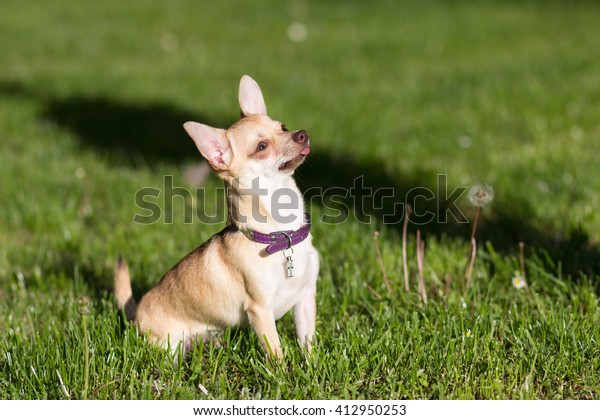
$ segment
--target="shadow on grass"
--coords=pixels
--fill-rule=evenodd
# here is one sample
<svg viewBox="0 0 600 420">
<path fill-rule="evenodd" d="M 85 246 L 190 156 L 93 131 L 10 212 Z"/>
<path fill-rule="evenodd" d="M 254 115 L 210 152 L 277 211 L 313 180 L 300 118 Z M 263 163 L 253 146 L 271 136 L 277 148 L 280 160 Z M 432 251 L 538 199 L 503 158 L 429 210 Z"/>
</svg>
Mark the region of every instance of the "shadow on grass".
<svg viewBox="0 0 600 420">
<path fill-rule="evenodd" d="M 471 234 L 473 210 L 466 202 L 466 187 L 445 185 L 445 179 L 434 173 L 423 173 L 392 176 L 387 173 L 382 162 L 362 162 L 347 156 L 338 157 L 317 153 L 309 155 L 306 163 L 299 169 L 297 180 L 302 190 L 307 192 L 307 202 L 311 199 L 311 188 L 319 187 L 324 193 L 324 197 L 320 202 L 322 208 L 329 207 L 343 209 L 350 208 L 353 220 L 366 220 L 363 215 L 370 215 L 376 226 L 383 224 L 402 233 L 403 221 L 394 221 L 404 215 L 403 203 L 410 203 L 416 213 L 410 216 L 409 231 L 413 235 L 418 228 L 426 239 L 428 235 L 463 238 L 467 244 Z M 519 200 L 519 206 L 496 199 L 490 209 L 486 209 L 479 221 L 476 238 L 480 245 L 490 240 L 495 250 L 503 254 L 516 256 L 519 252 L 519 242 L 523 242 L 527 249 L 540 248 L 546 252 L 554 264 L 560 262 L 563 274 L 576 276 L 582 273 L 592 275 L 600 271 L 600 249 L 592 245 L 589 234 L 581 228 L 564 231 L 556 231 L 551 228 L 534 226 L 536 214 L 532 205 L 526 200 Z M 394 195 L 381 201 L 374 192 L 376 200 L 367 200 L 366 204 L 355 198 L 339 196 L 357 185 L 357 178 L 363 176 L 364 186 L 383 193 L 391 187 Z M 426 202 L 422 195 L 428 191 L 436 197 Z M 391 215 L 398 215 L 391 217 L 392 225 L 386 222 Z M 557 267 L 549 267 L 553 273 Z M 463 223 L 462 216 L 469 222 Z"/>
<path fill-rule="evenodd" d="M 183 123 L 192 120 L 200 120 L 215 126 L 223 125 L 222 120 L 216 120 L 208 116 L 195 114 L 184 110 L 176 110 L 171 105 L 161 103 L 144 105 L 122 103 L 105 98 L 74 97 L 65 100 L 55 99 L 48 101 L 41 118 L 52 121 L 75 134 L 83 146 L 90 147 L 103 153 L 108 152 L 111 156 L 110 162 L 137 165 L 145 162 L 150 163 L 161 161 L 180 163 L 184 161 L 198 160 L 200 156 L 193 142 L 183 129 Z M 115 160 L 114 152 L 119 153 Z"/>
<path fill-rule="evenodd" d="M 318 137 L 312 142 L 317 152 L 311 154 L 296 176 L 301 189 L 307 193 L 307 200 L 322 207 L 324 212 L 339 209 L 366 223 L 369 215 L 374 226 L 383 224 L 402 232 L 403 203 L 410 202 L 416 211 L 410 221 L 424 224 L 411 223 L 410 228 L 413 233 L 418 229 L 425 235 L 460 237 L 468 242 L 471 226 L 462 215 L 471 216 L 470 210 L 463 205 L 455 206 L 459 201 L 452 185 L 444 189 L 443 180 L 435 173 L 390 174 L 385 168 L 385 162 L 364 161 L 347 155 L 341 156 L 319 152 Z M 185 121 L 195 120 L 217 127 L 225 127 L 233 123 L 224 118 L 204 115 L 163 103 L 141 104 L 121 102 L 113 99 L 81 96 L 62 98 L 36 96 L 17 84 L 0 84 L 0 96 L 26 95 L 42 103 L 41 118 L 52 122 L 75 136 L 83 146 L 108 154 L 110 163 L 135 166 L 156 162 L 181 163 L 198 158 L 198 153 L 181 126 Z M 519 206 L 495 200 L 492 212 L 482 219 L 477 236 L 480 244 L 489 239 L 496 250 L 507 255 L 517 255 L 519 242 L 524 242 L 527 248 L 542 247 L 553 261 L 562 261 L 563 274 L 577 275 L 581 272 L 591 274 L 600 271 L 600 252 L 597 247 L 590 245 L 589 235 L 582 229 L 559 234 L 550 229 L 535 227 L 533 223 L 535 213 L 526 200 L 521 200 Z M 439 198 L 426 200 L 426 190 Z M 441 215 L 448 215 L 447 220 L 440 220 Z"/>
<path fill-rule="evenodd" d="M 193 142 L 183 128 L 183 123 L 190 120 L 199 121 L 217 127 L 230 125 L 236 113 L 232 113 L 232 120 L 180 109 L 166 103 L 149 103 L 145 104 L 129 103 L 99 96 L 72 96 L 64 98 L 37 93 L 18 83 L 12 82 L 0 82 L 0 96 L 29 98 L 39 102 L 42 106 L 39 118 L 43 121 L 48 121 L 74 134 L 82 146 L 90 148 L 109 156 L 108 162 L 115 165 L 136 166 L 163 161 L 177 163 L 188 161 L 198 161 L 200 156 Z"/>
</svg>

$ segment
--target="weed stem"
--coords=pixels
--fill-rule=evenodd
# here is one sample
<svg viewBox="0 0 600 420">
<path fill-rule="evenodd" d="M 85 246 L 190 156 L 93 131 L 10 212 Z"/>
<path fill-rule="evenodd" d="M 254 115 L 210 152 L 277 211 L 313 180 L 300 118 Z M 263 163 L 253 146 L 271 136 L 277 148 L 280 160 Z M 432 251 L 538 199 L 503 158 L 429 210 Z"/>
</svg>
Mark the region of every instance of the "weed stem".
<svg viewBox="0 0 600 420">
<path fill-rule="evenodd" d="M 379 232 L 375 231 L 373 235 L 374 237 L 375 244 L 377 255 L 378 260 L 383 276 L 384 281 L 387 289 L 390 294 L 392 293 L 392 289 L 388 279 L 384 264 L 380 250 L 378 240 Z"/>
<path fill-rule="evenodd" d="M 421 240 L 420 230 L 417 230 L 417 257 L 419 277 L 418 283 L 418 288 L 422 298 L 425 305 L 427 305 L 427 295 L 424 283 L 423 272 L 423 266 L 424 254 L 425 242 Z"/>
<path fill-rule="evenodd" d="M 410 206 L 407 206 L 406 209 L 403 227 L 402 242 L 403 271 L 404 277 L 405 289 L 408 293 L 409 289 L 409 276 L 407 260 L 407 249 L 406 245 L 407 237 L 407 229 L 410 215 L 412 210 Z"/>
<path fill-rule="evenodd" d="M 473 266 L 476 258 L 477 246 L 475 238 L 474 237 L 471 239 L 470 254 L 468 262 L 467 272 L 465 276 L 466 280 L 466 288 L 467 290 L 470 286 Z"/>
</svg>

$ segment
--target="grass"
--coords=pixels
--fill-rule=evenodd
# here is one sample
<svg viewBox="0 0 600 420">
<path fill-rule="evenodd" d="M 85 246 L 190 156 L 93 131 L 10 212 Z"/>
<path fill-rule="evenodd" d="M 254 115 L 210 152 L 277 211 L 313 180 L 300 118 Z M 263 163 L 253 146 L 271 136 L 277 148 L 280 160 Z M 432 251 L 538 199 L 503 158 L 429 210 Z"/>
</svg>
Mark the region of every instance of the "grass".
<svg viewBox="0 0 600 420">
<path fill-rule="evenodd" d="M 600 32 L 596 29 L 600 8 L 593 2 L 431 1 L 261 2 L 122 2 L 110 0 L 84 6 L 76 1 L 20 3 L 6 0 L 0 14 L 0 146 L 0 399 L 344 398 L 450 398 L 597 399 L 600 391 L 599 308 L 600 173 L 597 111 L 600 105 Z M 175 223 L 133 224 L 135 192 L 144 187 L 162 188 L 163 176 L 172 174 L 175 185 L 187 187 L 183 170 L 200 159 L 180 125 L 189 118 L 223 127 L 235 120 L 237 82 L 247 72 L 261 84 L 270 113 L 292 129 L 305 128 L 311 135 L 315 152 L 296 175 L 302 187 L 326 189 L 324 203 L 312 201 L 315 243 L 321 254 L 318 300 L 318 347 L 307 358 L 295 344 L 292 316 L 288 314 L 278 324 L 287 361 L 275 367 L 266 361 L 253 332 L 227 330 L 222 347 L 203 347 L 186 362 L 173 364 L 167 353 L 148 347 L 116 312 L 110 295 L 112 265 L 118 251 L 128 258 L 138 295 L 149 288 L 167 268 L 222 226 L 183 223 L 183 212 L 195 203 L 178 201 L 171 210 Z M 417 186 L 438 192 L 438 174 L 446 174 L 448 197 L 454 188 L 488 182 L 497 196 L 479 215 L 477 234 L 478 250 L 468 291 L 461 281 L 469 247 L 470 224 L 435 222 L 409 225 L 407 245 L 411 291 L 405 293 L 402 260 L 402 223 L 383 223 L 405 198 L 418 210 L 442 214 L 446 207 L 414 199 Z M 383 206 L 345 201 L 372 218 L 335 224 L 318 222 L 322 216 L 335 214 L 336 187 L 348 188 L 362 174 L 366 188 L 394 188 Z M 417 290 L 416 229 L 425 241 L 423 274 L 429 304 L 424 305 Z M 524 243 L 528 289 L 514 289 L 510 280 L 519 266 L 519 241 Z M 308 32 L 304 42 L 292 42 L 286 33 L 291 22 L 303 22 Z M 213 212 L 216 178 L 206 180 L 206 207 Z M 379 251 L 392 291 L 387 291 L 373 238 L 378 230 Z M 464 195 L 457 205 L 470 221 L 474 214 Z M 448 295 L 444 287 L 447 274 L 452 278 Z"/>
</svg>

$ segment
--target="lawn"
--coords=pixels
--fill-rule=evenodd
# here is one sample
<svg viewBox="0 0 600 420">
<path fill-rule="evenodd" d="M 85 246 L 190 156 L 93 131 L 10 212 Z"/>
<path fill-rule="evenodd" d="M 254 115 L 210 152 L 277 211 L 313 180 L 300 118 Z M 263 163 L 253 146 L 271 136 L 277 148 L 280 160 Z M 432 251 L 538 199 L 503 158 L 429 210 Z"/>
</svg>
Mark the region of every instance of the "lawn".
<svg viewBox="0 0 600 420">
<path fill-rule="evenodd" d="M 178 0 L 163 2 L 2 0 L 0 16 L 0 399 L 405 399 L 596 399 L 600 397 L 600 282 L 600 29 L 600 5 L 592 1 L 254 1 L 205 2 Z M 310 201 L 314 242 L 322 257 L 318 287 L 317 346 L 309 357 L 296 345 L 291 314 L 278 321 L 286 361 L 275 366 L 267 361 L 253 332 L 227 330 L 221 346 L 201 346 L 188 360 L 175 363 L 166 352 L 148 347 L 115 309 L 111 294 L 112 268 L 118 252 L 127 257 L 138 297 L 171 266 L 224 225 L 184 220 L 199 211 L 218 215 L 220 182 L 212 174 L 203 183 L 203 194 L 160 204 L 164 215 L 156 224 L 135 223 L 137 190 L 148 187 L 164 190 L 166 182 L 194 191 L 185 173 L 202 159 L 181 127 L 189 119 L 226 127 L 238 118 L 237 85 L 242 74 L 252 75 L 261 84 L 270 115 L 310 134 L 313 151 L 295 176 Z M 475 211 L 465 191 L 475 184 L 489 184 L 495 199 L 480 210 L 475 236 L 477 249 L 468 289 L 464 278 Z M 412 205 L 406 240 L 409 291 L 405 290 L 403 256 L 404 202 Z M 425 242 L 421 271 L 416 250 L 417 234 Z M 516 271 L 526 278 L 526 289 L 512 286 Z M 352 188 L 362 199 L 342 196 Z M 427 302 L 417 288 L 422 276 Z"/>
</svg>

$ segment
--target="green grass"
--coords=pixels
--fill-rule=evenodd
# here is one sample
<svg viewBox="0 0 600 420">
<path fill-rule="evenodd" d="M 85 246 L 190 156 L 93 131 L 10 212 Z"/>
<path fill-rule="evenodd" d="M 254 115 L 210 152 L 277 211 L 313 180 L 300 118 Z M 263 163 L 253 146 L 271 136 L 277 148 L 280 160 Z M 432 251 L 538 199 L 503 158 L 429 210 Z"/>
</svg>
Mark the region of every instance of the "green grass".
<svg viewBox="0 0 600 420">
<path fill-rule="evenodd" d="M 0 399 L 276 398 L 468 398 L 597 399 L 600 395 L 599 307 L 600 173 L 600 57 L 599 6 L 593 2 L 429 1 L 152 2 L 26 2 L 5 0 L 0 7 L 0 200 Z M 176 186 L 185 186 L 184 169 L 201 159 L 180 126 L 190 118 L 224 127 L 236 119 L 237 82 L 247 72 L 261 84 L 269 112 L 292 129 L 305 128 L 311 135 L 314 151 L 297 175 L 302 188 L 348 187 L 362 174 L 367 187 L 392 187 L 401 202 L 413 187 L 437 188 L 437 174 L 447 174 L 449 191 L 476 183 L 492 184 L 497 197 L 482 213 L 477 235 L 479 245 L 471 289 L 465 291 L 461 279 L 469 244 L 470 226 L 453 223 L 410 224 L 408 246 L 411 292 L 403 291 L 402 224 L 384 225 L 382 217 L 394 207 L 389 200 L 382 210 L 365 204 L 371 224 L 351 220 L 335 225 L 317 222 L 333 211 L 316 202 L 312 206 L 315 244 L 322 253 L 318 289 L 318 347 L 307 359 L 295 343 L 291 314 L 278 323 L 286 358 L 281 366 L 268 364 L 253 332 L 227 330 L 221 347 L 203 347 L 186 362 L 173 364 L 166 352 L 148 347 L 117 314 L 110 293 L 113 259 L 121 251 L 129 262 L 139 296 L 171 266 L 221 226 L 183 223 L 183 203 L 175 203 L 173 224 L 134 225 L 136 191 L 148 186 L 161 188 L 164 175 L 173 175 Z M 419 229 L 426 242 L 424 275 L 430 303 L 423 305 L 416 291 L 415 230 Z M 524 242 L 528 289 L 518 290 L 510 285 L 514 272 L 520 269 L 518 242 Z M 286 34 L 290 23 L 298 21 L 306 25 L 308 36 L 303 42 L 292 42 Z M 393 293 L 386 291 L 373 240 L 375 229 Z M 206 208 L 215 209 L 214 192 L 220 182 L 208 179 Z M 473 210 L 464 198 L 458 204 L 470 219 Z M 89 297 L 88 314 L 81 314 L 80 297 Z M 453 279 L 446 297 L 445 277 Z"/>
</svg>

